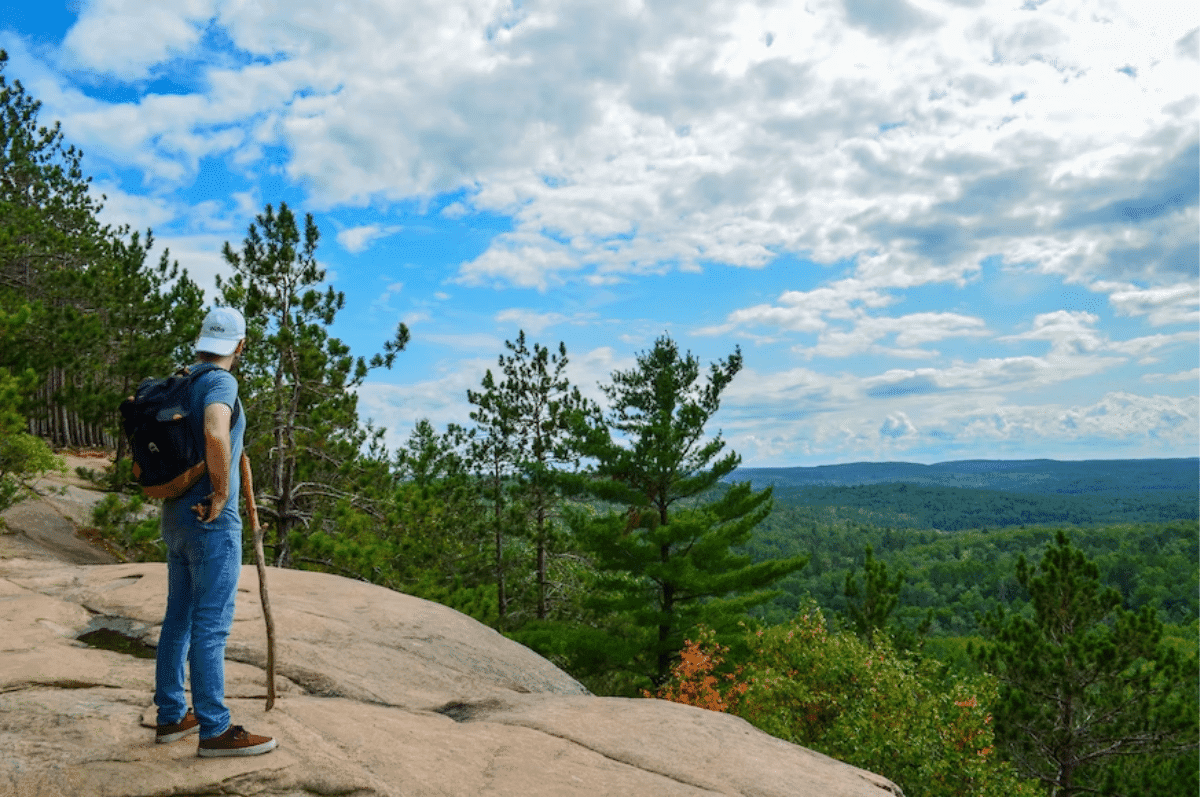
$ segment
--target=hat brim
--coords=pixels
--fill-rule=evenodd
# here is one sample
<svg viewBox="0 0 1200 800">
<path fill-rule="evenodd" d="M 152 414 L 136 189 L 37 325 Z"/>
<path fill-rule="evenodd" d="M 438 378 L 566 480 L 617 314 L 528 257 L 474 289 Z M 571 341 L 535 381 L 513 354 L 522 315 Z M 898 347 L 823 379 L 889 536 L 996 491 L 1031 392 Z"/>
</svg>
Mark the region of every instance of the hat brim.
<svg viewBox="0 0 1200 800">
<path fill-rule="evenodd" d="M 197 342 L 195 349 L 198 352 L 205 352 L 220 356 L 226 356 L 234 353 L 241 338 L 233 341 L 224 338 L 208 337 L 201 336 Z"/>
</svg>

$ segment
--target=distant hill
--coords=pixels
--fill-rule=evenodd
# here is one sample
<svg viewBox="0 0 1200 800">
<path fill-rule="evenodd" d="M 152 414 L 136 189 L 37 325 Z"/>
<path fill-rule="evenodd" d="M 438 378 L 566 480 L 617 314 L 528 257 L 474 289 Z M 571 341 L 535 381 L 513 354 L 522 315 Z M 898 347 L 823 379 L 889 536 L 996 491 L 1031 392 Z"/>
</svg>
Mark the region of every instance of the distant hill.
<svg viewBox="0 0 1200 800">
<path fill-rule="evenodd" d="M 1096 495 L 1127 496 L 1150 492 L 1183 493 L 1200 497 L 1200 459 L 1196 458 L 1161 459 L 1060 461 L 1046 459 L 1032 460 L 974 460 L 945 462 L 928 465 L 904 462 L 868 462 L 812 467 L 739 469 L 730 476 L 731 481 L 750 481 L 757 489 L 772 484 L 778 488 L 857 486 L 886 483 L 902 483 L 920 486 L 952 487 L 1035 494 Z"/>
</svg>

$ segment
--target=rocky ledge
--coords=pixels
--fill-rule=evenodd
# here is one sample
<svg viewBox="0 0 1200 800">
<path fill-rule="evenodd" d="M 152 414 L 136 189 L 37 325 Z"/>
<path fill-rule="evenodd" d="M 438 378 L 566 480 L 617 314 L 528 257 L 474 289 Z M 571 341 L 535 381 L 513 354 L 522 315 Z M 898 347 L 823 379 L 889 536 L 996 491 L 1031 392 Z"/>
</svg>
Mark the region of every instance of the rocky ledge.
<svg viewBox="0 0 1200 800">
<path fill-rule="evenodd" d="M 72 564 L 34 556 L 18 539 L 29 532 L 0 535 L 14 545 L 0 550 L 0 795 L 561 795 L 806 795 L 887 796 L 901 794 L 889 780 L 763 733 L 737 717 L 659 700 L 597 697 L 540 656 L 450 608 L 361 582 L 321 573 L 268 569 L 269 593 L 278 631 L 277 702 L 264 712 L 266 643 L 255 569 L 243 568 L 236 617 L 227 650 L 227 694 L 236 724 L 277 737 L 281 747 L 265 756 L 227 759 L 197 759 L 195 737 L 164 745 L 154 744 L 153 656 L 167 588 L 165 564 Z"/>
</svg>

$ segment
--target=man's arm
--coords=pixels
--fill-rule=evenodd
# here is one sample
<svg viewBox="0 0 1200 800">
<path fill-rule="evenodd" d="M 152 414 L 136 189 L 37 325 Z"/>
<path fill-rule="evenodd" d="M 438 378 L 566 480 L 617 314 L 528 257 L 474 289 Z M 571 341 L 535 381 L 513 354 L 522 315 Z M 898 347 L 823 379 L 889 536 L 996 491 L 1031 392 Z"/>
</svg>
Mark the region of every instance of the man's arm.
<svg viewBox="0 0 1200 800">
<path fill-rule="evenodd" d="M 220 402 L 208 404 L 205 408 L 204 421 L 205 453 L 208 472 L 214 492 L 209 496 L 207 508 L 200 504 L 194 507 L 201 522 L 212 522 L 218 517 L 229 500 L 230 492 L 229 480 L 232 457 L 231 427 L 232 417 L 232 408 Z"/>
</svg>

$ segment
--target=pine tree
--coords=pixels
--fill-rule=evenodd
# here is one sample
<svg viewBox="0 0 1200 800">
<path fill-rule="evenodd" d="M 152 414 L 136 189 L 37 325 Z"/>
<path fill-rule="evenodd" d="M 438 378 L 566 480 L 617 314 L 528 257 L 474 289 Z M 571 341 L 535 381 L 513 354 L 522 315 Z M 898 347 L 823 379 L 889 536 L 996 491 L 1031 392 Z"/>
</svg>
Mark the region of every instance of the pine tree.
<svg viewBox="0 0 1200 800">
<path fill-rule="evenodd" d="M 268 468 L 255 471 L 267 488 L 262 494 L 264 516 L 275 526 L 275 565 L 289 567 L 293 562 L 293 531 L 302 540 L 302 533 L 313 520 L 318 503 L 352 500 L 353 494 L 343 487 L 369 435 L 358 425 L 356 388 L 373 367 L 391 367 L 395 356 L 407 346 L 408 328 L 400 323 L 395 338 L 384 344 L 384 355 L 374 355 L 370 362 L 352 358 L 348 346 L 327 333 L 345 302 L 344 294 L 329 286 L 323 293 L 318 287 L 326 280 L 315 254 L 320 234 L 311 214 L 306 215 L 303 236 L 292 210 L 282 202 L 277 213 L 270 204 L 250 225 L 240 253 L 226 243 L 222 255 L 235 272 L 228 280 L 217 279 L 223 304 L 241 309 L 247 321 L 248 346 L 241 370 L 248 419 L 266 421 L 266 426 L 248 428 L 247 451 Z"/>
<path fill-rule="evenodd" d="M 62 402 L 93 399 L 87 389 L 88 380 L 95 381 L 97 358 L 108 357 L 97 338 L 104 332 L 94 311 L 96 298 L 81 278 L 110 259 L 112 242 L 124 234 L 112 231 L 97 220 L 103 198 L 94 198 L 81 166 L 82 152 L 66 143 L 58 123 L 48 127 L 38 121 L 41 104 L 28 93 L 19 81 L 8 82 L 2 73 L 8 56 L 0 49 L 0 308 L 12 311 L 28 306 L 34 319 L 0 355 L 0 365 L 20 371 L 32 367 L 39 377 L 39 403 L 27 406 L 38 431 L 64 445 L 100 444 L 103 434 L 93 412 L 86 424 Z"/>
<path fill-rule="evenodd" d="M 1162 627 L 1152 606 L 1135 613 L 1122 609 L 1119 593 L 1100 584 L 1098 566 L 1073 546 L 1065 533 L 1059 530 L 1036 569 L 1030 569 L 1023 556 L 1017 561 L 1017 580 L 1030 596 L 1033 617 L 993 611 L 980 622 L 992 640 L 975 654 L 981 664 L 1001 680 L 1000 701 L 996 707 L 997 735 L 1012 760 L 1029 776 L 1039 779 L 1054 795 L 1103 794 L 1102 778 L 1108 766 L 1124 758 L 1194 750 L 1198 744 L 1195 699 L 1198 670 L 1195 657 L 1184 658 L 1162 644 Z"/>
<path fill-rule="evenodd" d="M 139 382 L 149 376 L 162 376 L 191 361 L 203 314 L 203 293 L 165 249 L 154 267 L 146 263 L 155 240 L 148 229 L 143 239 L 139 232 L 115 231 L 97 260 L 71 276 L 72 293 L 81 298 L 75 324 L 79 333 L 86 332 L 75 351 L 76 359 L 72 370 L 77 380 L 60 393 L 61 400 L 87 423 L 107 426 L 117 437 L 117 462 L 124 456 L 126 443 L 119 431 L 116 409 L 122 399 L 132 394 Z"/>
<path fill-rule="evenodd" d="M 97 255 L 103 241 L 105 229 L 96 219 L 102 203 L 90 194 L 90 178 L 84 177 L 81 166 L 82 152 L 65 142 L 58 122 L 48 128 L 37 121 L 41 103 L 29 95 L 19 80 L 9 83 L 3 74 L 8 55 L 0 49 L 0 294 L 15 296 L 20 302 L 29 303 L 45 298 L 47 277 L 63 270 L 79 269 Z"/>
<path fill-rule="evenodd" d="M 847 615 L 851 621 L 858 636 L 870 647 L 874 647 L 876 634 L 885 630 L 888 618 L 894 610 L 899 600 L 899 592 L 904 580 L 903 572 L 899 573 L 893 579 L 889 579 L 887 565 L 874 559 L 872 547 L 868 545 L 865 549 L 863 586 L 861 590 L 853 568 L 847 573 L 844 591 L 847 601 Z"/>
<path fill-rule="evenodd" d="M 520 509 L 512 507 L 506 485 L 510 477 L 513 454 L 510 421 L 499 414 L 487 414 L 482 411 L 471 412 L 471 418 L 480 424 L 479 436 L 471 435 L 468 444 L 468 463 L 479 481 L 480 493 L 484 501 L 492 543 L 494 580 L 496 584 L 498 628 L 502 630 L 508 627 L 510 598 L 507 577 L 506 543 L 510 536 L 518 534 L 522 528 Z M 496 388 L 490 369 L 483 382 L 484 392 L 477 396 L 486 396 Z"/>
<path fill-rule="evenodd" d="M 602 631 L 575 638 L 581 654 L 596 661 L 592 668 L 623 670 L 658 685 L 669 676 L 672 659 L 683 648 L 684 636 L 702 622 L 718 632 L 728 630 L 746 610 L 774 596 L 766 587 L 807 564 L 807 555 L 755 563 L 733 549 L 745 543 L 770 510 L 772 489 L 754 493 L 747 481 L 722 489 L 717 485 L 741 462 L 736 452 L 720 456 L 725 444 L 719 435 L 704 442 L 705 428 L 719 407 L 721 394 L 743 365 L 740 350 L 710 367 L 707 381 L 702 382 L 699 361 L 664 334 L 650 351 L 638 355 L 635 369 L 613 372 L 612 383 L 602 387 L 612 408 L 603 418 L 578 419 L 582 454 L 595 460 L 596 467 L 585 483 L 590 494 L 622 511 L 575 518 L 582 542 L 598 572 L 595 590 L 589 601 Z"/>
<path fill-rule="evenodd" d="M 508 353 L 499 355 L 501 378 L 498 382 L 489 369 L 482 382 L 483 392 L 468 390 L 468 400 L 477 407 L 470 417 L 481 425 L 490 444 L 478 451 L 482 454 L 504 454 L 504 460 L 491 466 L 512 471 L 507 485 L 515 499 L 511 506 L 524 510 L 535 554 L 536 619 L 548 618 L 548 559 L 553 546 L 554 521 L 561 498 L 556 472 L 564 466 L 579 463 L 569 436 L 569 421 L 576 412 L 585 412 L 592 408 L 566 376 L 568 360 L 565 344 L 560 342 L 555 354 L 536 342 L 530 350 L 523 330 L 515 342 L 505 341 Z M 496 501 L 503 483 L 499 470 L 493 472 L 491 490 Z M 502 509 L 495 512 L 498 532 L 504 525 Z M 497 537 L 497 560 L 503 557 L 503 542 Z"/>
</svg>

